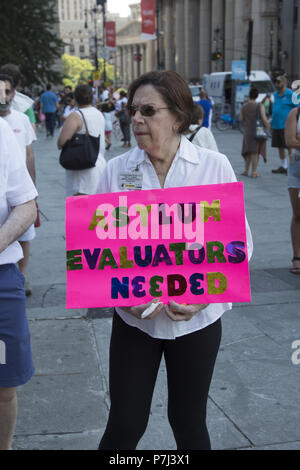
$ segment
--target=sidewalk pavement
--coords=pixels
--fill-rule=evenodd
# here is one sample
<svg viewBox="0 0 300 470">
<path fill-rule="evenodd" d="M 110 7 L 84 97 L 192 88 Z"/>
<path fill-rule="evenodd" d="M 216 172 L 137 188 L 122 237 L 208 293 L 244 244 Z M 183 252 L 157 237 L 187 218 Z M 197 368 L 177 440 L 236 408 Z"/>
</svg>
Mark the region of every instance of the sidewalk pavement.
<svg viewBox="0 0 300 470">
<path fill-rule="evenodd" d="M 260 163 L 261 178 L 253 179 L 239 176 L 243 170 L 243 160 L 240 154 L 242 135 L 237 131 L 215 132 L 219 149 L 229 157 L 239 179 L 244 181 L 247 217 L 254 237 L 254 254 L 251 262 L 252 304 L 237 304 L 223 316 L 223 336 L 210 391 L 208 406 L 208 425 L 213 449 L 300 449 L 300 405 L 299 400 L 300 366 L 292 363 L 292 343 L 300 338 L 300 278 L 289 273 L 292 254 L 289 230 L 291 215 L 285 175 L 273 175 L 270 170 L 279 166 L 278 152 L 268 147 L 268 164 Z M 48 139 L 39 131 L 39 139 L 34 145 L 41 216 L 41 227 L 37 229 L 37 236 L 32 245 L 28 277 L 34 293 L 27 301 L 36 373 L 30 382 L 19 389 L 19 413 L 13 449 L 47 449 L 81 450 L 96 449 L 105 427 L 109 408 L 108 377 L 108 363 L 111 317 L 111 309 L 87 309 L 66 310 L 64 306 L 66 285 L 65 268 L 64 205 L 64 170 L 59 166 L 55 139 Z M 137 449 L 174 450 L 176 446 L 167 418 L 167 392 L 165 367 L 162 363 L 154 395 L 148 428 Z M 123 152 L 119 143 L 114 142 L 106 156 L 107 160 Z"/>
</svg>

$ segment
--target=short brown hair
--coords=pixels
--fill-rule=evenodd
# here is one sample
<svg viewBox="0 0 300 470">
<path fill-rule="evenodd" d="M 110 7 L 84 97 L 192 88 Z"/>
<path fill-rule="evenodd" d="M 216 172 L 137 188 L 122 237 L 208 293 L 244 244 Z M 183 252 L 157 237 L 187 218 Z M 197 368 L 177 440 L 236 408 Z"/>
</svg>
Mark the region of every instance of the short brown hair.
<svg viewBox="0 0 300 470">
<path fill-rule="evenodd" d="M 198 126 L 198 121 L 205 118 L 204 117 L 205 113 L 203 107 L 200 105 L 198 105 L 194 104 L 193 112 L 191 120 L 191 124 L 197 124 Z"/>
<path fill-rule="evenodd" d="M 18 66 L 14 64 L 6 64 L 2 66 L 1 67 L 0 71 L 2 74 L 6 74 L 11 76 L 13 80 L 13 86 L 15 90 L 20 83 L 21 81 L 21 75 L 19 66 Z"/>
<path fill-rule="evenodd" d="M 179 119 L 181 124 L 178 130 L 179 135 L 186 132 L 189 128 L 191 121 L 191 117 L 193 110 L 193 99 L 189 88 L 185 80 L 177 73 L 173 71 L 153 71 L 143 75 L 131 83 L 128 92 L 128 100 L 127 107 L 131 106 L 133 99 L 135 93 L 140 86 L 151 85 L 159 92 L 171 111 L 176 114 Z"/>
<path fill-rule="evenodd" d="M 92 104 L 93 100 L 93 92 L 92 88 L 88 85 L 87 84 L 83 84 L 77 86 L 74 93 L 75 99 L 77 103 L 79 106 Z"/>
</svg>

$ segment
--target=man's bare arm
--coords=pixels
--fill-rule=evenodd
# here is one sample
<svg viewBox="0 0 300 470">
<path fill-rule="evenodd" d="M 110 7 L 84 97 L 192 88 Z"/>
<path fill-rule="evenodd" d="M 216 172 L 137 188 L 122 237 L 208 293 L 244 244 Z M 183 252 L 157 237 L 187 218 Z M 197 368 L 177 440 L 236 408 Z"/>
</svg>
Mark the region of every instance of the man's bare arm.
<svg viewBox="0 0 300 470">
<path fill-rule="evenodd" d="M 35 163 L 33 151 L 31 145 L 27 145 L 29 146 L 26 146 L 26 165 L 29 173 L 34 184 L 36 183 L 36 182 Z"/>
<path fill-rule="evenodd" d="M 7 219 L 4 224 L 0 228 L 0 253 L 4 251 L 8 246 L 19 238 L 30 226 L 35 220 L 37 215 L 35 203 L 33 200 L 24 204 L 13 207 Z"/>
</svg>

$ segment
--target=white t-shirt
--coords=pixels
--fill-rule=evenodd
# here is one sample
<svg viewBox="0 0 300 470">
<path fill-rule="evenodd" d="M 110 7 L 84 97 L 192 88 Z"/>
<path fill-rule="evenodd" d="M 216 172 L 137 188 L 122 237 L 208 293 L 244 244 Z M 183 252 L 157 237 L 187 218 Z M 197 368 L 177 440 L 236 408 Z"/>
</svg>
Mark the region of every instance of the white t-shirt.
<svg viewBox="0 0 300 470">
<path fill-rule="evenodd" d="M 105 131 L 112 131 L 113 126 L 113 122 L 115 111 L 111 111 L 109 112 L 103 112 L 103 113 L 105 120 Z"/>
<path fill-rule="evenodd" d="M 26 147 L 32 144 L 32 142 L 36 140 L 36 136 L 30 123 L 28 116 L 21 112 L 11 109 L 11 111 L 8 115 L 3 118 L 9 125 L 13 132 L 21 149 L 24 160 L 26 163 Z"/>
<path fill-rule="evenodd" d="M 93 194 L 95 193 L 100 176 L 106 165 L 106 160 L 104 159 L 105 147 L 105 121 L 103 115 L 99 110 L 92 106 L 80 109 L 86 121 L 89 133 L 92 136 L 98 137 L 100 134 L 100 147 L 98 156 L 95 167 L 83 170 L 65 170 L 66 177 L 65 179 L 66 187 L 66 196 L 69 197 L 78 193 L 83 194 Z M 81 114 L 78 109 L 76 112 L 80 117 L 82 121 L 82 127 L 78 134 L 85 134 L 86 130 Z"/>
<path fill-rule="evenodd" d="M 116 111 L 120 111 L 122 108 L 122 103 L 124 102 L 126 105 L 128 101 L 129 100 L 125 97 L 124 97 L 116 102 L 116 106 L 115 107 Z"/>
<path fill-rule="evenodd" d="M 109 97 L 109 92 L 108 90 L 104 90 L 101 95 L 101 101 L 104 101 L 108 99 Z"/>
<path fill-rule="evenodd" d="M 164 188 L 215 184 L 237 182 L 236 177 L 228 159 L 225 155 L 193 145 L 187 138 L 183 136 L 179 147 L 165 181 Z M 177 322 L 171 320 L 164 311 L 152 319 L 144 320 L 136 318 L 120 309 L 116 309 L 121 318 L 128 324 L 138 328 L 155 338 L 168 339 L 173 339 L 201 329 L 215 322 L 227 310 L 232 308 L 232 303 L 221 303 L 217 304 L 211 304 L 190 320 Z M 161 189 L 158 177 L 152 164 L 145 151 L 136 147 L 128 152 L 109 161 L 98 184 L 97 193 L 103 193 L 120 192 L 119 175 L 133 170 L 138 166 L 143 175 L 142 190 Z M 246 219 L 248 258 L 252 256 L 253 248 L 252 235 Z"/>
<path fill-rule="evenodd" d="M 66 118 L 73 112 L 79 109 L 76 106 L 72 108 L 71 107 L 70 105 L 67 105 L 64 110 L 63 115 L 64 118 Z"/>
<path fill-rule="evenodd" d="M 2 226 L 8 217 L 10 212 L 10 207 L 23 204 L 36 198 L 38 194 L 29 174 L 26 167 L 21 151 L 14 134 L 7 123 L 0 117 L 0 226 Z M 16 240 L 5 250 L 0 255 L 0 264 L 17 263 L 23 256 L 22 248 Z"/>
</svg>

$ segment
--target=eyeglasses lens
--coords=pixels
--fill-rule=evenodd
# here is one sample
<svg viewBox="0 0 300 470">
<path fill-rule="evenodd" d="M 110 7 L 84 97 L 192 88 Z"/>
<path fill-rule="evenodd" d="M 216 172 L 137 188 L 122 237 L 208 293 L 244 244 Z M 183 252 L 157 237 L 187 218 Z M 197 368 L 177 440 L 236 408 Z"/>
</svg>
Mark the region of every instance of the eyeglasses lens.
<svg viewBox="0 0 300 470">
<path fill-rule="evenodd" d="M 139 110 L 143 117 L 150 117 L 154 115 L 156 112 L 155 108 L 151 107 L 153 106 L 145 105 L 143 105 L 139 107 L 131 106 L 129 108 L 129 114 L 132 116 L 134 116 L 138 110 Z"/>
</svg>

